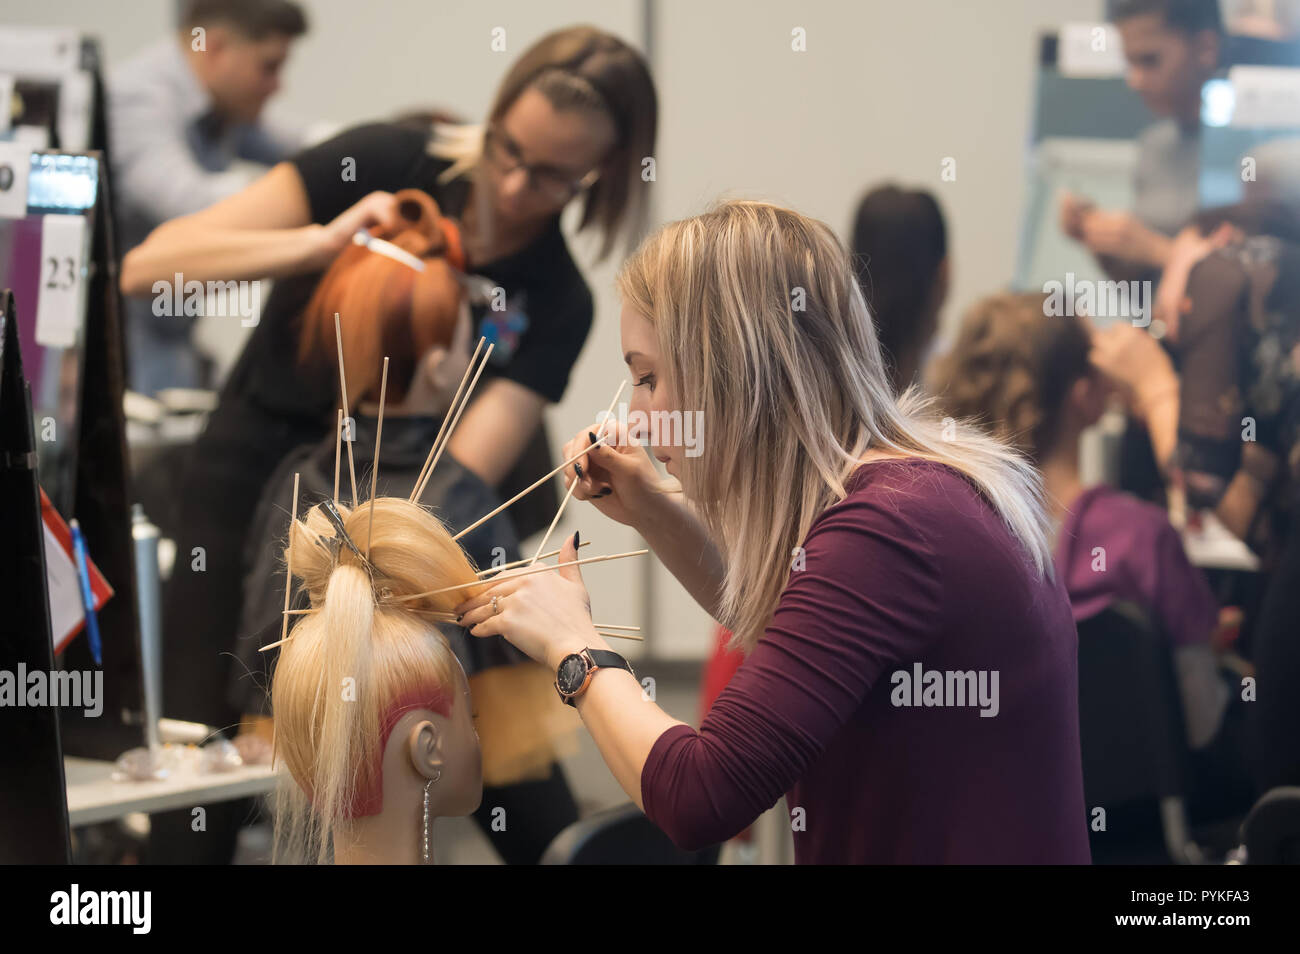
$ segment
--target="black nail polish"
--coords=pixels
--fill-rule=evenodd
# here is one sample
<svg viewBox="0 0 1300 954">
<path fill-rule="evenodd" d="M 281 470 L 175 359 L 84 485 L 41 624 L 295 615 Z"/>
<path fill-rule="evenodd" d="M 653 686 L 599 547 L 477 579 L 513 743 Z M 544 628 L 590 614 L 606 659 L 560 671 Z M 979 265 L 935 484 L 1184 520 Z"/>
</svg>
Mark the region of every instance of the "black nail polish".
<svg viewBox="0 0 1300 954">
<path fill-rule="evenodd" d="M 598 439 L 595 433 L 589 430 L 588 435 L 590 440 L 593 445 L 597 443 Z"/>
<path fill-rule="evenodd" d="M 457 624 L 461 622 L 464 614 L 459 614 L 461 615 L 457 615 L 456 620 Z"/>
<path fill-rule="evenodd" d="M 578 479 L 582 479 L 584 476 L 583 471 L 580 464 L 575 463 L 574 466 Z"/>
<path fill-rule="evenodd" d="M 604 497 L 612 493 L 612 488 L 607 488 L 594 496 L 598 497 Z"/>
<path fill-rule="evenodd" d="M 575 531 L 573 538 L 573 542 L 575 550 L 579 547 L 580 541 L 580 536 L 579 531 Z"/>
</svg>

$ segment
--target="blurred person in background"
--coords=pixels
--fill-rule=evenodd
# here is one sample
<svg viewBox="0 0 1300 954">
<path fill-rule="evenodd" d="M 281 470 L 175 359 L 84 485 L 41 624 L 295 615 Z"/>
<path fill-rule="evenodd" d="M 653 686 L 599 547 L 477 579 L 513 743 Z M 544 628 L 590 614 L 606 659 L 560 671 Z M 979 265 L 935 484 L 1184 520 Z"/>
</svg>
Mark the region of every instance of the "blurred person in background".
<svg viewBox="0 0 1300 954">
<path fill-rule="evenodd" d="M 1096 335 L 1092 361 L 1119 385 L 1133 417 L 1148 430 L 1166 483 L 1184 489 L 1189 508 L 1213 511 L 1226 527 L 1259 555 L 1266 580 L 1261 603 L 1244 624 L 1257 674 L 1247 723 L 1251 760 L 1257 790 L 1300 783 L 1300 646 L 1296 622 L 1300 617 L 1300 400 L 1300 211 L 1279 203 L 1251 201 L 1205 212 L 1179 236 L 1157 296 L 1156 317 L 1166 322 L 1180 368 L 1149 334 L 1123 323 Z"/>
<path fill-rule="evenodd" d="M 294 41 L 308 30 L 302 8 L 289 0 L 192 0 L 183 7 L 180 29 L 112 72 L 108 85 L 112 170 L 125 252 L 135 247 L 161 223 L 205 208 L 245 187 L 256 173 L 282 160 L 303 144 L 297 130 L 262 120 L 263 107 L 280 88 L 280 75 Z M 192 343 L 193 316 L 154 313 L 152 298 L 127 299 L 129 386 L 149 396 L 166 387 L 199 387 L 207 384 L 206 363 Z"/>
<path fill-rule="evenodd" d="M 1065 234 L 1085 244 L 1111 275 L 1123 279 L 1149 278 L 1166 263 L 1174 234 L 1191 220 L 1198 207 L 1201 88 L 1218 68 L 1223 41 L 1223 29 L 1217 0 L 1117 0 L 1112 19 L 1122 39 L 1127 82 L 1158 120 L 1139 136 L 1132 211 L 1096 209 L 1086 198 L 1071 194 L 1061 197 L 1060 222 Z"/>
<path fill-rule="evenodd" d="M 1112 279 L 1157 281 L 1173 250 L 1172 237 L 1191 220 L 1199 206 L 1199 173 L 1201 89 L 1222 60 L 1224 37 L 1218 0 L 1118 0 L 1112 6 L 1112 21 L 1120 36 L 1127 65 L 1126 81 L 1158 120 L 1139 135 L 1133 186 L 1133 209 L 1098 209 L 1088 198 L 1066 193 L 1061 199 L 1060 220 L 1064 233 L 1085 245 Z M 1163 506 L 1163 488 L 1149 441 L 1135 424 L 1129 423 L 1118 450 L 1118 482 L 1122 488 Z"/>
<path fill-rule="evenodd" d="M 1109 380 L 1091 364 L 1092 336 L 1086 318 L 1048 315 L 1043 293 L 989 295 L 966 313 L 952 348 L 933 364 L 928 381 L 944 410 L 959 418 L 972 418 L 1021 451 L 1042 470 L 1055 533 L 1054 562 L 1068 594 L 1076 624 L 1120 602 L 1135 605 L 1170 646 L 1180 691 L 1187 743 L 1191 751 L 1188 813 L 1195 820 L 1216 820 L 1248 808 L 1252 796 L 1243 753 L 1244 707 L 1234 700 L 1229 677 L 1220 674 L 1214 640 L 1219 624 L 1219 608 L 1204 574 L 1189 562 L 1179 534 L 1162 509 L 1106 484 L 1084 486 L 1080 471 L 1080 437 L 1101 416 L 1112 390 Z M 1106 555 L 1105 573 L 1094 570 L 1098 546 Z"/>
<path fill-rule="evenodd" d="M 857 275 L 891 367 L 894 390 L 900 393 L 914 382 L 938 327 L 939 313 L 951 286 L 945 222 L 939 206 L 932 194 L 922 190 L 905 190 L 891 184 L 872 189 L 861 201 L 855 213 L 851 241 Z"/>
</svg>

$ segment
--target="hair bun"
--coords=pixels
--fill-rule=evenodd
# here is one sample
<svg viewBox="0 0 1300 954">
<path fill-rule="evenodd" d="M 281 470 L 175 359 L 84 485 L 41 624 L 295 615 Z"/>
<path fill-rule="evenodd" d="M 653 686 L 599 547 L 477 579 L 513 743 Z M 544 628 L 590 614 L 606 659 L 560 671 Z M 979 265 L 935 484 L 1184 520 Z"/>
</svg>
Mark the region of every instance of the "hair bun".
<svg viewBox="0 0 1300 954">
<path fill-rule="evenodd" d="M 422 258 L 441 256 L 445 251 L 448 244 L 442 227 L 443 217 L 436 201 L 431 196 L 419 189 L 403 189 L 394 194 L 398 215 L 398 223 L 391 227 L 373 229 L 372 233 Z"/>
<path fill-rule="evenodd" d="M 478 581 L 473 564 L 449 531 L 431 512 L 405 498 L 379 497 L 374 502 L 374 528 L 370 527 L 371 504 L 365 501 L 353 510 L 340 503 L 338 509 L 348 536 L 364 552 L 368 544 L 370 568 L 346 543 L 336 539 L 337 530 L 318 504 L 292 528 L 292 572 L 301 580 L 314 608 L 324 605 L 332 577 L 340 567 L 355 567 L 371 575 L 375 599 L 401 603 L 412 611 L 446 612 L 475 592 L 473 586 L 411 600 L 405 598 L 444 586 Z"/>
</svg>

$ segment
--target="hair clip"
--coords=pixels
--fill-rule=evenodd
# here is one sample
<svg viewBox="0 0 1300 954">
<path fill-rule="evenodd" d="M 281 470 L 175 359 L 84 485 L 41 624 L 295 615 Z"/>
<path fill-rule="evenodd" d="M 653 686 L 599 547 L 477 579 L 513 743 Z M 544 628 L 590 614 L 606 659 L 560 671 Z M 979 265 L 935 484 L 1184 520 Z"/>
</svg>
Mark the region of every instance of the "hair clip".
<svg viewBox="0 0 1300 954">
<path fill-rule="evenodd" d="M 337 565 L 339 552 L 341 548 L 341 541 L 337 534 L 327 538 L 317 538 L 317 544 L 327 550 L 329 554 L 331 562 Z"/>
<path fill-rule="evenodd" d="M 357 557 L 373 576 L 373 566 L 360 550 L 346 531 L 342 517 L 331 499 L 327 498 L 321 502 L 320 507 L 335 529 L 335 535 L 330 542 L 336 556 L 340 543 L 345 544 Z"/>
<path fill-rule="evenodd" d="M 376 253 L 408 266 L 417 271 L 423 272 L 426 267 L 425 261 L 390 242 L 373 236 L 364 228 L 358 230 L 353 237 L 354 243 Z M 466 293 L 471 305 L 487 305 L 492 303 L 496 290 L 496 284 L 483 276 L 469 274 L 448 261 L 447 265 L 453 276 Z"/>
<path fill-rule="evenodd" d="M 392 243 L 373 236 L 364 228 L 358 230 L 353 237 L 354 244 L 362 246 L 375 253 L 383 255 L 422 273 L 426 267 L 423 260 Z"/>
</svg>

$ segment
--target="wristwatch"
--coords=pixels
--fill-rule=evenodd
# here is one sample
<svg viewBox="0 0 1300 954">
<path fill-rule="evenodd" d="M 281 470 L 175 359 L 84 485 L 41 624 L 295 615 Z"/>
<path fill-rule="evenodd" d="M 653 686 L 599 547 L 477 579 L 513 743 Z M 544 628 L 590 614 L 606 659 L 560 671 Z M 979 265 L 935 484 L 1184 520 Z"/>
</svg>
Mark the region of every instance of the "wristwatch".
<svg viewBox="0 0 1300 954">
<path fill-rule="evenodd" d="M 613 668 L 624 669 L 635 676 L 633 669 L 621 655 L 607 650 L 584 648 L 581 652 L 569 654 L 562 659 L 557 669 L 555 687 L 562 701 L 571 706 L 576 706 L 576 698 L 584 692 L 589 684 L 595 671 L 602 668 Z"/>
</svg>

